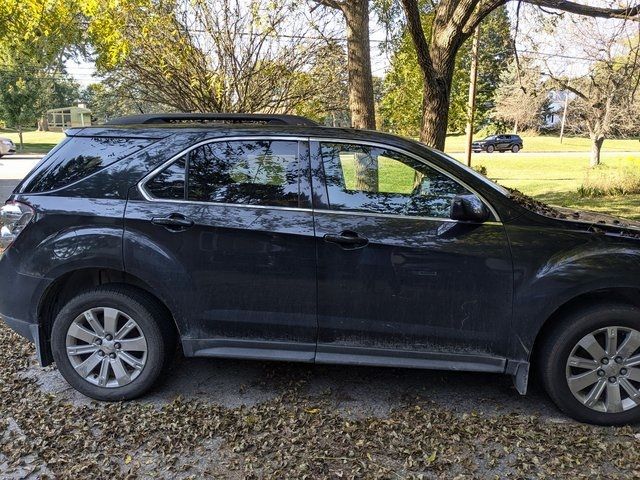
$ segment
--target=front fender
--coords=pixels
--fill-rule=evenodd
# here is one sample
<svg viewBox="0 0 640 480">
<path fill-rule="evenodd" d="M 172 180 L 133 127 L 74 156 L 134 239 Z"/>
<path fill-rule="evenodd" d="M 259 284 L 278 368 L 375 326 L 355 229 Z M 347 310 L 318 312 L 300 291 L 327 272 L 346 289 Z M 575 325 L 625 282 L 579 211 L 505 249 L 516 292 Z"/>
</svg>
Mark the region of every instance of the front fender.
<svg viewBox="0 0 640 480">
<path fill-rule="evenodd" d="M 562 306 L 583 295 L 606 289 L 640 288 L 640 242 L 636 239 L 587 231 L 549 229 L 538 233 L 538 238 L 531 238 L 527 245 L 524 241 L 524 231 L 511 228 L 509 232 L 514 260 L 514 314 L 512 323 L 513 339 L 510 352 L 513 359 L 528 360 L 536 338 L 544 323 Z"/>
</svg>

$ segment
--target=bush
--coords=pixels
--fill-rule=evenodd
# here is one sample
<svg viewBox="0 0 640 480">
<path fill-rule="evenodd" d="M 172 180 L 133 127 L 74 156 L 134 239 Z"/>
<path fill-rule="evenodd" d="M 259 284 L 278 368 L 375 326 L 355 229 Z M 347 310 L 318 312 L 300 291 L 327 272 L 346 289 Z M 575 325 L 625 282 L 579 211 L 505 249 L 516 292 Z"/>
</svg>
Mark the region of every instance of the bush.
<svg viewBox="0 0 640 480">
<path fill-rule="evenodd" d="M 583 183 L 578 189 L 578 194 L 582 197 L 586 197 L 590 198 L 608 196 L 616 196 L 636 194 L 640 194 L 640 174 L 637 170 L 630 167 L 620 168 L 611 168 L 601 165 L 588 171 L 586 175 Z"/>
<path fill-rule="evenodd" d="M 485 176 L 487 176 L 487 167 L 481 164 L 471 167 L 477 172 Z"/>
</svg>

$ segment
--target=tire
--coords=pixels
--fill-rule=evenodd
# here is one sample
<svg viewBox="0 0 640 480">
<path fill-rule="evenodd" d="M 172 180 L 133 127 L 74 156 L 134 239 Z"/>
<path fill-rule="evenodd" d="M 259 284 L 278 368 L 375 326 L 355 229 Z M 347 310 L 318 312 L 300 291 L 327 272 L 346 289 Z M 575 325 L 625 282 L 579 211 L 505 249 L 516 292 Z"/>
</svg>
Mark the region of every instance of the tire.
<svg viewBox="0 0 640 480">
<path fill-rule="evenodd" d="M 486 147 L 486 152 L 489 153 L 493 153 L 495 150 L 494 146 L 490 145 Z"/>
<path fill-rule="evenodd" d="M 539 358 L 540 374 L 547 392 L 558 408 L 578 421 L 601 425 L 621 425 L 640 421 L 640 395 L 634 401 L 623 385 L 631 385 L 637 393 L 640 386 L 640 309 L 625 304 L 598 304 L 568 314 L 550 331 L 542 345 Z M 607 334 L 616 328 L 616 346 L 606 351 Z M 587 366 L 569 366 L 568 361 L 571 354 L 573 358 L 587 359 L 579 364 Z M 627 345 L 637 345 L 631 352 L 623 352 L 624 341 L 632 339 Z M 624 362 L 619 363 L 620 357 L 616 361 L 615 349 L 625 355 Z M 596 355 L 591 354 L 579 344 L 588 345 L 590 351 L 595 351 Z M 577 390 L 584 383 L 584 389 L 575 393 L 572 389 Z M 621 404 L 615 393 L 617 388 Z M 593 358 L 603 356 L 599 361 Z M 599 348 L 591 340 L 596 340 Z M 632 361 L 626 360 L 632 356 Z"/>
<path fill-rule="evenodd" d="M 145 292 L 127 285 L 111 284 L 98 287 L 80 294 L 69 301 L 59 312 L 52 327 L 51 344 L 54 359 L 61 374 L 72 387 L 83 394 L 96 400 L 109 401 L 129 400 L 141 396 L 153 386 L 169 366 L 175 347 L 176 338 L 173 321 L 153 297 Z M 109 325 L 115 324 L 115 328 L 107 328 L 106 321 L 108 315 L 111 320 Z M 121 333 L 108 340 L 109 331 Z M 84 312 L 88 312 L 94 323 L 90 324 Z M 101 338 L 97 333 L 101 327 L 105 329 Z M 90 350 L 84 354 L 80 354 L 83 348 Z M 126 334 L 126 328 L 133 328 Z M 98 325 L 91 329 L 97 320 Z M 88 369 L 97 361 L 95 367 Z"/>
<path fill-rule="evenodd" d="M 521 148 L 517 145 L 514 145 L 511 147 L 511 151 L 514 153 L 518 153 L 520 149 Z"/>
</svg>

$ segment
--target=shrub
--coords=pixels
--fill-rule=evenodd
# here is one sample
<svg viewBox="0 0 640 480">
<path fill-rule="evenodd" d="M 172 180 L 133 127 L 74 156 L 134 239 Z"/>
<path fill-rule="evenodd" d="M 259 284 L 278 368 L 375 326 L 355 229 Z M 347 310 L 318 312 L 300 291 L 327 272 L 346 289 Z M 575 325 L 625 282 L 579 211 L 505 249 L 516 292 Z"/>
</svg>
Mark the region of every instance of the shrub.
<svg viewBox="0 0 640 480">
<path fill-rule="evenodd" d="M 630 167 L 620 168 L 610 168 L 604 165 L 601 165 L 588 171 L 582 184 L 578 189 L 578 194 L 582 197 L 589 197 L 616 196 L 636 194 L 640 194 L 640 172 Z"/>
<path fill-rule="evenodd" d="M 485 176 L 487 176 L 487 167 L 481 164 L 477 165 L 472 168 L 477 172 Z"/>
</svg>

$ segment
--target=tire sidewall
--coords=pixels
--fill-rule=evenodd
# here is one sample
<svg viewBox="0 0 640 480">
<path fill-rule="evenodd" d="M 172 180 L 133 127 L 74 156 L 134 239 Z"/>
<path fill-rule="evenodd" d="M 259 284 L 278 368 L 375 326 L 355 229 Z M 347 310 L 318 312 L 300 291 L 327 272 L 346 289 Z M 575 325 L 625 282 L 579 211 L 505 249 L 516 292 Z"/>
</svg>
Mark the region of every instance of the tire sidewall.
<svg viewBox="0 0 640 480">
<path fill-rule="evenodd" d="M 602 425 L 618 425 L 632 423 L 640 421 L 640 405 L 627 411 L 616 413 L 598 412 L 587 407 L 575 398 L 568 385 L 566 378 L 566 365 L 569 355 L 577 343 L 586 335 L 601 328 L 616 326 L 633 328 L 640 331 L 640 310 L 630 306 L 610 306 L 605 308 L 596 308 L 568 318 L 563 329 L 556 329 L 553 341 L 548 348 L 543 350 L 545 367 L 543 373 L 546 389 L 556 404 L 565 412 L 580 421 Z"/>
<path fill-rule="evenodd" d="M 51 339 L 52 353 L 58 369 L 69 384 L 77 390 L 87 396 L 98 400 L 111 401 L 119 401 L 138 397 L 150 388 L 158 377 L 163 369 L 165 357 L 165 346 L 161 331 L 148 309 L 134 297 L 108 289 L 102 290 L 97 290 L 78 295 L 62 308 L 53 324 Z M 147 342 L 147 359 L 142 371 L 134 381 L 122 387 L 109 388 L 97 386 L 86 381 L 76 372 L 67 356 L 66 349 L 66 336 L 71 323 L 80 315 L 87 310 L 102 307 L 116 308 L 134 319 L 143 333 Z"/>
<path fill-rule="evenodd" d="M 493 145 L 488 145 L 486 149 L 487 153 L 493 153 L 495 151 L 495 147 L 491 146 Z"/>
</svg>

